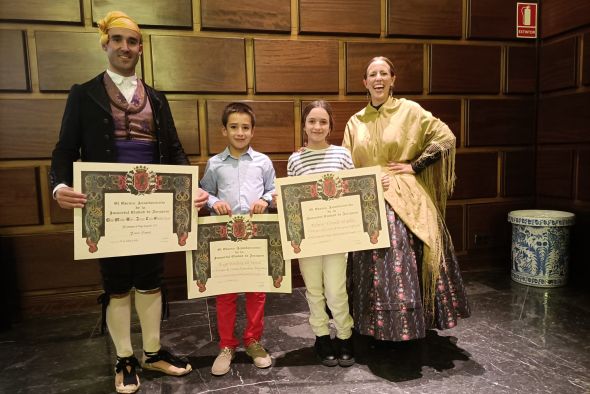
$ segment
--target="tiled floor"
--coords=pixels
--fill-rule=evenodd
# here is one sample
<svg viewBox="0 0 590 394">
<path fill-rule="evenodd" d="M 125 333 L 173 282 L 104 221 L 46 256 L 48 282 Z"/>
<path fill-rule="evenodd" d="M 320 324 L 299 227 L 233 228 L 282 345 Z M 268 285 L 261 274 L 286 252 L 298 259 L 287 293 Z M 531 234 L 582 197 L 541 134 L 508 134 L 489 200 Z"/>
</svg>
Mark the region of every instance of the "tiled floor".
<svg viewBox="0 0 590 394">
<path fill-rule="evenodd" d="M 566 288 L 544 290 L 512 283 L 507 274 L 464 274 L 473 315 L 453 329 L 445 331 L 429 331 L 426 339 L 400 344 L 373 344 L 365 338 L 355 338 L 357 364 L 350 368 L 324 367 L 318 364 L 313 351 L 314 337 L 307 323 L 308 312 L 303 289 L 295 289 L 291 295 L 271 295 L 267 298 L 264 343 L 273 356 L 273 367 L 257 371 L 241 348 L 227 376 L 215 377 L 210 374 L 210 367 L 216 354 L 214 301 L 197 300 L 171 303 L 171 319 L 162 324 L 162 341 L 165 346 L 190 360 L 195 370 L 186 377 L 176 378 L 149 372 L 142 372 L 140 393 L 460 393 L 590 393 L 590 295 Z M 29 320 L 15 326 L 11 331 L 0 333 L 0 393 L 109 393 L 114 391 L 112 367 L 115 356 L 109 337 L 99 335 L 99 314 L 93 313 Z M 133 342 L 136 349 L 141 349 L 139 326 L 136 319 L 133 325 Z"/>
</svg>

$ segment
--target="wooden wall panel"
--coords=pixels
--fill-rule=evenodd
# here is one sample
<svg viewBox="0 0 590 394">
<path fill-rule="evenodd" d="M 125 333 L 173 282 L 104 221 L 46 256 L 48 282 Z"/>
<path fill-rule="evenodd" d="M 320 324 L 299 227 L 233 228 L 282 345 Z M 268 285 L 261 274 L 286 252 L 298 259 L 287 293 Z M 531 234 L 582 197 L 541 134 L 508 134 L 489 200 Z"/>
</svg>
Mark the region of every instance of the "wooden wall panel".
<svg viewBox="0 0 590 394">
<path fill-rule="evenodd" d="M 27 292 L 51 289 L 55 290 L 67 288 L 87 286 L 99 286 L 101 282 L 97 260 L 89 260 L 73 261 L 73 235 L 71 231 L 66 231 L 50 234 L 37 234 L 18 236 L 3 239 L 3 245 L 11 250 L 3 250 L 2 254 L 10 252 L 16 261 L 18 287 L 21 292 Z"/>
<path fill-rule="evenodd" d="M 332 108 L 334 123 L 334 127 L 328 138 L 328 143 L 336 145 L 341 145 L 343 139 L 345 126 L 350 117 L 362 109 L 367 105 L 367 102 L 363 101 L 340 102 L 336 101 L 330 101 Z M 305 106 L 312 101 L 301 101 L 301 112 L 303 112 Z M 301 133 L 303 140 L 302 142 L 306 141 L 306 137 L 303 129 L 303 125 L 301 125 Z M 300 113 L 300 119 L 302 123 L 303 120 Z"/>
<path fill-rule="evenodd" d="M 497 197 L 497 179 L 498 175 L 497 164 L 498 160 L 496 152 L 486 152 L 484 153 L 460 153 L 456 155 L 456 174 L 457 178 L 454 193 L 452 199 L 468 199 L 472 198 Z"/>
<path fill-rule="evenodd" d="M 467 137 L 466 146 L 513 145 L 534 144 L 535 111 L 534 99 L 504 100 L 499 99 L 485 100 L 479 100 L 469 100 L 468 111 L 468 118 L 466 132 Z"/>
<path fill-rule="evenodd" d="M 507 49 L 506 89 L 506 93 L 512 94 L 525 93 L 534 93 L 536 89 L 537 61 L 536 48 L 531 46 L 529 47 L 519 47 L 510 46 Z"/>
<path fill-rule="evenodd" d="M 372 35 L 380 35 L 380 0 L 366 0 L 362 1 L 354 0 L 299 0 L 299 29 L 301 33 L 359 34 Z"/>
<path fill-rule="evenodd" d="M 541 98 L 539 102 L 537 139 L 539 143 L 577 143 L 581 142 L 590 143 L 590 137 L 589 128 L 590 122 L 590 92 L 583 92 L 583 93 L 563 95 L 562 96 Z"/>
<path fill-rule="evenodd" d="M 590 85 L 590 33 L 586 33 L 583 37 L 583 58 L 582 62 L 583 66 L 582 77 L 582 81 L 584 85 Z"/>
<path fill-rule="evenodd" d="M 431 48 L 431 64 L 430 89 L 431 93 L 500 93 L 500 65 L 501 51 L 499 46 L 484 46 L 444 45 L 434 44 Z"/>
<path fill-rule="evenodd" d="M 527 196 L 532 196 L 535 192 L 535 153 L 531 150 L 525 151 L 503 152 L 502 187 L 502 195 L 506 197 Z"/>
<path fill-rule="evenodd" d="M 61 120 L 65 105 L 65 99 L 52 100 L 44 99 L 25 99 L 21 100 L 0 100 L 0 136 L 1 140 L 0 147 L 0 159 L 49 158 L 57 141 L 61 124 Z"/>
<path fill-rule="evenodd" d="M 415 36 L 444 37 L 461 37 L 462 25 L 462 0 L 388 0 L 388 8 L 389 12 L 387 22 L 388 24 L 388 35 Z"/>
<path fill-rule="evenodd" d="M 574 155 L 572 150 L 566 149 L 540 149 L 537 153 L 537 194 L 546 197 L 573 198 L 573 163 Z"/>
<path fill-rule="evenodd" d="M 52 197 L 50 200 L 50 219 L 52 224 L 73 223 L 73 210 L 62 209 Z M 52 190 L 53 189 L 49 190 L 49 195 L 52 196 Z"/>
<path fill-rule="evenodd" d="M 544 38 L 568 31 L 582 26 L 590 24 L 590 2 L 587 0 L 542 0 L 542 12 L 540 16 L 541 37 Z"/>
<path fill-rule="evenodd" d="M 144 0 L 140 1 L 134 0 L 92 0 L 92 19 L 95 24 L 109 12 L 113 10 L 118 10 L 126 13 L 135 20 L 138 24 L 142 25 L 158 27 L 163 26 L 185 28 L 192 28 L 192 11 L 191 0 Z"/>
<path fill-rule="evenodd" d="M 82 23 L 81 0 L 54 0 L 50 1 L 42 0 L 0 0 L 0 20 L 26 21 L 37 22 L 49 22 Z"/>
<path fill-rule="evenodd" d="M 257 93 L 338 93 L 338 41 L 292 41 L 256 39 L 254 43 L 255 75 L 255 88 Z"/>
<path fill-rule="evenodd" d="M 454 245 L 455 251 L 460 251 L 464 250 L 463 234 L 464 230 L 464 220 L 463 205 L 447 205 L 446 212 L 445 221 L 448 228 Z"/>
<path fill-rule="evenodd" d="M 36 31 L 35 36 L 37 51 L 37 58 L 39 78 L 39 87 L 41 91 L 68 91 L 73 84 L 79 84 L 87 81 L 106 70 L 108 64 L 108 60 L 98 41 L 98 34 L 94 33 L 74 32 Z M 137 63 L 136 72 L 141 76 L 141 62 Z"/>
<path fill-rule="evenodd" d="M 416 101 L 424 108 L 432 113 L 436 117 L 437 117 L 447 124 L 457 139 L 456 144 L 457 147 L 461 146 L 461 100 L 441 100 L 417 99 Z"/>
<path fill-rule="evenodd" d="M 576 184 L 577 193 L 576 198 L 579 200 L 590 201 L 590 150 L 586 149 L 578 152 L 577 171 L 577 186 Z"/>
<path fill-rule="evenodd" d="M 199 155 L 200 153 L 199 135 L 198 124 L 198 102 L 195 100 L 188 101 L 172 100 L 169 102 L 177 131 L 179 137 L 186 154 L 191 155 Z"/>
<path fill-rule="evenodd" d="M 286 177 L 287 177 L 287 168 L 288 160 L 273 160 L 273 166 L 275 170 L 276 176 L 277 178 Z"/>
<path fill-rule="evenodd" d="M 41 224 L 40 209 L 38 199 L 40 195 L 38 188 L 38 169 L 33 167 L 26 168 L 4 168 L 0 169 L 0 184 L 4 185 L 0 189 L 0 226 L 36 225 Z"/>
<path fill-rule="evenodd" d="M 423 44 L 401 44 L 381 43 L 349 42 L 346 45 L 346 94 L 363 93 L 367 92 L 362 82 L 369 61 L 374 57 L 379 56 L 386 56 L 393 62 L 396 74 L 396 79 L 394 89 L 396 93 L 422 93 L 423 87 Z"/>
<path fill-rule="evenodd" d="M 217 38 L 166 36 L 159 36 L 151 35 L 153 74 L 153 82 L 156 89 L 171 92 L 221 92 L 246 93 L 245 43 L 244 38 Z"/>
<path fill-rule="evenodd" d="M 569 37 L 571 38 L 548 44 L 541 45 L 539 68 L 540 72 L 540 88 L 543 92 L 560 89 L 570 88 L 576 86 L 577 70 L 577 37 Z"/>
<path fill-rule="evenodd" d="M 239 1 L 229 0 L 201 0 L 201 23 L 204 30 L 213 30 L 217 29 L 224 30 L 245 30 L 262 31 L 289 32 L 291 28 L 291 4 L 290 0 L 243 0 Z"/>
<path fill-rule="evenodd" d="M 252 144 L 254 149 L 266 154 L 271 153 L 292 153 L 295 148 L 294 125 L 294 103 L 291 101 L 245 101 L 253 110 L 256 115 L 256 122 Z M 227 139 L 222 135 L 221 130 L 223 126 L 221 120 L 223 110 L 230 101 L 221 101 L 207 100 L 207 129 L 208 151 L 211 156 L 221 152 L 227 145 Z"/>
<path fill-rule="evenodd" d="M 530 202 L 498 203 L 474 204 L 467 205 L 467 247 L 469 250 L 486 249 L 496 249 L 496 253 L 505 254 L 509 254 L 511 242 L 511 225 L 507 220 L 507 216 L 510 211 L 522 209 L 531 209 L 535 206 Z"/>
<path fill-rule="evenodd" d="M 516 4 L 519 0 L 505 0 L 501 1 L 485 0 L 469 0 L 470 14 L 468 18 L 468 38 L 489 39 L 504 39 L 508 40 L 516 38 Z"/>
<path fill-rule="evenodd" d="M 19 91 L 26 91 L 30 90 L 27 53 L 27 48 L 25 36 L 25 32 L 18 30 L 0 30 L 0 90 Z"/>
</svg>

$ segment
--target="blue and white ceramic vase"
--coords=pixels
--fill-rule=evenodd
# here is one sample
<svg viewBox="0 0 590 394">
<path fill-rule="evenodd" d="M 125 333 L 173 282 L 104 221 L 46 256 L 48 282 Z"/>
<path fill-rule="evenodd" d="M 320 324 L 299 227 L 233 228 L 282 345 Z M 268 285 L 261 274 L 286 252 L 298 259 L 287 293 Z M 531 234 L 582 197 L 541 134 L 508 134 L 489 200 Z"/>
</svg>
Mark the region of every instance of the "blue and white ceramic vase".
<svg viewBox="0 0 590 394">
<path fill-rule="evenodd" d="M 566 285 L 569 263 L 570 228 L 575 223 L 575 215 L 570 212 L 546 210 L 518 210 L 508 213 L 508 221 L 512 223 L 512 265 L 511 276 L 514 281 L 527 285 L 541 287 L 556 287 Z"/>
</svg>

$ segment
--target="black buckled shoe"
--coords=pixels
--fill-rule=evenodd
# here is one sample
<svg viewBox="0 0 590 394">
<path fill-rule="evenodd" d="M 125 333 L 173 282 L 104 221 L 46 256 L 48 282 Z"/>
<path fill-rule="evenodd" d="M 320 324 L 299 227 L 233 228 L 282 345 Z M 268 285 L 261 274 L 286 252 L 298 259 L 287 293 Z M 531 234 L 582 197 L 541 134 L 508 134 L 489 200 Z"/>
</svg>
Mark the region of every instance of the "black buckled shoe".
<svg viewBox="0 0 590 394">
<path fill-rule="evenodd" d="M 316 336 L 316 340 L 314 345 L 316 353 L 320 360 L 323 365 L 331 367 L 338 365 L 338 360 L 335 355 L 332 344 L 332 341 L 329 335 L 324 335 L 322 336 Z"/>
<path fill-rule="evenodd" d="M 352 337 L 347 339 L 342 339 L 336 338 L 337 349 L 338 359 L 338 364 L 343 367 L 347 367 L 352 366 L 355 362 L 353 348 Z"/>
<path fill-rule="evenodd" d="M 139 361 L 133 356 L 129 357 L 117 357 L 117 362 L 115 366 L 115 384 L 116 392 L 119 393 L 129 394 L 134 393 L 139 389 L 140 385 L 139 379 L 135 369 L 139 367 Z"/>
</svg>

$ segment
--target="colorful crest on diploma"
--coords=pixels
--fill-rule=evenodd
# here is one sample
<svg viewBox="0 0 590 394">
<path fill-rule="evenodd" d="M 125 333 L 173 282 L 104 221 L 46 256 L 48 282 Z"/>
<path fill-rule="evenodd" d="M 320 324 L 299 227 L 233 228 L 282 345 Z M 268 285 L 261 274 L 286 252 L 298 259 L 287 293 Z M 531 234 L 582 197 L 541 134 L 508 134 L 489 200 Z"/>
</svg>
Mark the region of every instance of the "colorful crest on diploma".
<svg viewBox="0 0 590 394">
<path fill-rule="evenodd" d="M 333 173 L 329 173 L 322 176 L 322 178 L 317 181 L 315 185 L 316 189 L 314 194 L 318 197 L 324 200 L 329 200 L 336 199 L 340 197 L 344 191 L 344 186 L 348 185 L 339 177 Z"/>
<path fill-rule="evenodd" d="M 130 193 L 136 195 L 140 195 L 152 193 L 156 189 L 157 185 L 157 174 L 149 169 L 145 166 L 137 166 L 127 173 L 125 177 L 125 182 L 126 190 Z"/>
</svg>

